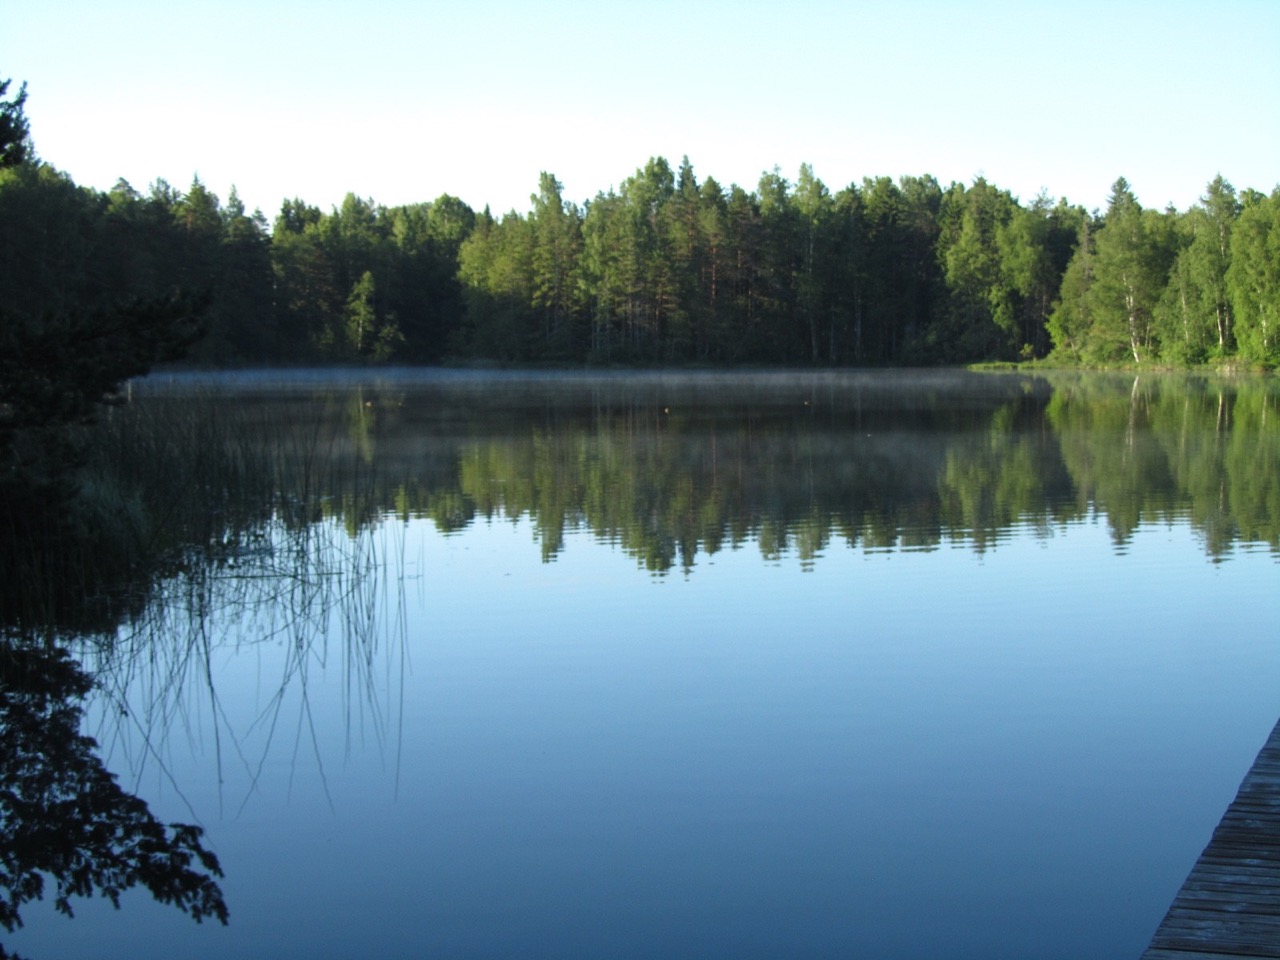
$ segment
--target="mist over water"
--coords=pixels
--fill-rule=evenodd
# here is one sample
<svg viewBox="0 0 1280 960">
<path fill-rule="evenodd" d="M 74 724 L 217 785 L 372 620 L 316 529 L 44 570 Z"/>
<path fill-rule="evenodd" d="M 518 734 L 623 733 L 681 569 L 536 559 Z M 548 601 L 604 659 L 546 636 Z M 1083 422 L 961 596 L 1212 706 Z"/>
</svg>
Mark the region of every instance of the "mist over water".
<svg viewBox="0 0 1280 960">
<path fill-rule="evenodd" d="M 720 957 L 1134 957 L 1140 953 L 1277 717 L 1274 571 L 1280 546 L 1280 410 L 1270 381 L 920 373 L 584 374 L 384 371 L 183 375 L 142 382 L 112 423 L 121 449 L 209 456 L 170 528 L 183 559 L 111 637 L 76 648 L 98 682 L 87 725 L 109 766 L 163 818 L 200 821 L 226 872 L 229 927 L 203 926 L 132 895 L 119 912 L 88 902 L 73 921 L 33 908 L 9 945 L 25 955 Z M 143 484 L 143 464 L 128 462 L 112 482 Z M 195 525 L 219 497 L 216 525 Z"/>
</svg>

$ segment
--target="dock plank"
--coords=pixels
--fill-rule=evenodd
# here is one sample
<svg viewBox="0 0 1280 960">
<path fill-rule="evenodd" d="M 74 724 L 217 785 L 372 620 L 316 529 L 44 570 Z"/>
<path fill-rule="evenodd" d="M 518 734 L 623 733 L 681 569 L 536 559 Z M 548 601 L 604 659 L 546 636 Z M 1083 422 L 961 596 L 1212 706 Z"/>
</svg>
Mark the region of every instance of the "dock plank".
<svg viewBox="0 0 1280 960">
<path fill-rule="evenodd" d="M 1280 723 L 1276 724 L 1216 829 L 1153 936 L 1141 960 L 1280 960 Z"/>
</svg>

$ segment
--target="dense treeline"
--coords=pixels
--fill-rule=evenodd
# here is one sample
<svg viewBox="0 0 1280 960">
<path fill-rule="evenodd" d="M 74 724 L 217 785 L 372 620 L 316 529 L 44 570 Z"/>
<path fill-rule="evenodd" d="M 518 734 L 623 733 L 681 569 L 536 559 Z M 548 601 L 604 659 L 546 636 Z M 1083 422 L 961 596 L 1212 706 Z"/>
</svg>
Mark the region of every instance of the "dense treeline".
<svg viewBox="0 0 1280 960">
<path fill-rule="evenodd" d="M 71 899 L 101 895 L 119 907 L 121 893 L 138 886 L 195 918 L 227 921 L 228 909 L 215 877 L 222 876 L 217 857 L 202 844 L 202 827 L 156 819 L 143 799 L 125 790 L 99 757 L 96 743 L 82 732 L 83 703 L 95 681 L 61 644 L 67 635 L 94 629 L 111 636 L 134 586 L 147 581 L 142 552 L 113 538 L 113 520 L 129 520 L 90 494 L 83 472 L 91 446 L 74 433 L 126 379 L 146 372 L 154 362 L 177 359 L 199 334 L 200 300 L 169 295 L 140 299 L 142 262 L 127 262 L 135 250 L 120 240 L 129 225 L 95 210 L 95 198 L 32 159 L 25 113 L 26 86 L 6 99 L 12 83 L 0 79 L 0 281 L 5 291 L 0 303 L 0 928 L 9 933 L 21 926 L 23 909 L 49 892 L 57 911 L 72 916 Z M 0 943 L 0 958 L 15 957 Z"/>
<path fill-rule="evenodd" d="M 202 364 L 367 362 L 652 363 L 918 364 L 1041 358 L 1090 363 L 1185 364 L 1234 359 L 1267 366 L 1280 359 L 1280 194 L 1239 193 L 1219 176 L 1189 211 L 1143 209 L 1121 178 L 1101 214 L 1041 196 L 1027 205 L 984 179 L 942 187 L 932 176 L 866 179 L 833 192 L 804 165 L 793 184 L 776 171 L 764 174 L 753 191 L 696 177 L 687 157 L 676 170 L 660 157 L 582 205 L 567 201 L 554 175 L 542 173 L 528 213 L 478 213 L 453 196 L 392 209 L 352 195 L 327 213 L 298 199 L 285 201 L 273 224 L 246 209 L 233 191 L 225 203 L 196 178 L 185 193 L 159 180 L 143 195 L 122 180 L 107 194 L 80 187 L 45 163 L 29 158 L 0 172 L 0 292 L 10 323 L 36 323 L 47 315 L 183 290 L 209 293 L 208 332 L 192 356 Z"/>
</svg>

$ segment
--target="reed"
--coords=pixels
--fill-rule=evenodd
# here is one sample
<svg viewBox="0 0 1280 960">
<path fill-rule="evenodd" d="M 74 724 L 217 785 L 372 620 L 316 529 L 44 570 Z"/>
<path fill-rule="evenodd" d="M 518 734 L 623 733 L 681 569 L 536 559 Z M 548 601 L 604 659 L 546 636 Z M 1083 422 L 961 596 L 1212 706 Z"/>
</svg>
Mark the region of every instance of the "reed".
<svg viewBox="0 0 1280 960">
<path fill-rule="evenodd" d="M 331 665 L 341 671 L 348 711 L 383 744 L 390 739 L 396 705 L 386 703 L 378 674 L 403 658 L 406 639 L 402 600 L 385 594 L 404 585 L 395 572 L 398 527 L 352 522 L 352 518 L 378 515 L 376 460 L 366 462 L 324 397 L 293 403 L 221 400 L 211 395 L 150 398 L 116 411 L 98 428 L 100 440 L 82 472 L 81 492 L 120 517 L 118 539 L 135 552 L 135 598 L 108 631 L 81 638 L 74 650 L 95 678 L 101 708 L 94 711 L 97 737 L 120 766 L 138 776 L 176 747 L 170 740 L 195 727 L 212 733 L 220 801 L 224 782 L 237 806 L 248 800 L 269 753 L 280 747 L 298 759 L 312 757 L 324 783 L 323 749 L 310 725 L 310 674 Z M 216 687 L 218 650 L 259 646 L 278 672 L 262 715 L 249 722 L 225 714 Z M 288 735 L 295 741 L 284 749 L 276 741 Z M 238 797 L 236 783 L 249 784 Z"/>
</svg>

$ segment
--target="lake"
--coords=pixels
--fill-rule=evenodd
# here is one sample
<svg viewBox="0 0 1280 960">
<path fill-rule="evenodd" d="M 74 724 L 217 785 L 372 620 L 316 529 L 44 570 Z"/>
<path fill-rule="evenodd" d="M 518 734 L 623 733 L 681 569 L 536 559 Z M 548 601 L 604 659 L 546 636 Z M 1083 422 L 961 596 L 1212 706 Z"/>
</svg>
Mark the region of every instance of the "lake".
<svg viewBox="0 0 1280 960">
<path fill-rule="evenodd" d="M 918 373 L 573 374 L 387 370 L 156 376 L 140 383 L 103 426 L 102 465 L 139 487 L 169 460 L 201 464 L 170 490 L 173 565 L 108 636 L 73 641 L 97 682 L 86 720 L 108 766 L 163 819 L 199 823 L 222 864 L 230 924 L 200 924 L 133 891 L 117 913 L 106 901 L 76 901 L 73 921 L 33 903 L 7 947 L 34 957 L 598 957 L 1137 958 L 1280 714 L 1280 394 L 1274 380 L 1141 375 Z"/>
</svg>

